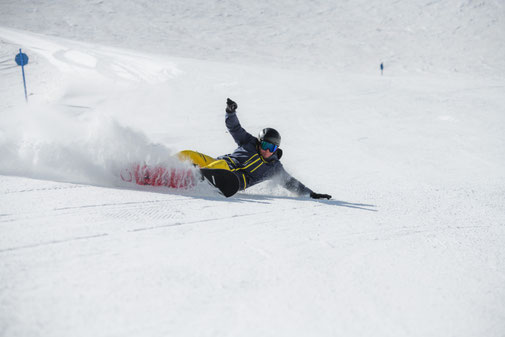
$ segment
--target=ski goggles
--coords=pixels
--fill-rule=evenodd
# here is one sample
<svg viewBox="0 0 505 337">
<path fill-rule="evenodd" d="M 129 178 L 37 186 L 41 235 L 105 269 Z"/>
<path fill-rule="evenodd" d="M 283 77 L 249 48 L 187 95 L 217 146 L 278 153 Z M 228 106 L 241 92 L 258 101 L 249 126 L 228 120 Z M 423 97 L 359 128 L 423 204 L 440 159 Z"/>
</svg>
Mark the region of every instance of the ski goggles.
<svg viewBox="0 0 505 337">
<path fill-rule="evenodd" d="M 268 150 L 272 153 L 276 151 L 278 148 L 278 146 L 274 144 L 270 143 L 266 141 L 262 141 L 260 145 L 262 150 Z"/>
</svg>

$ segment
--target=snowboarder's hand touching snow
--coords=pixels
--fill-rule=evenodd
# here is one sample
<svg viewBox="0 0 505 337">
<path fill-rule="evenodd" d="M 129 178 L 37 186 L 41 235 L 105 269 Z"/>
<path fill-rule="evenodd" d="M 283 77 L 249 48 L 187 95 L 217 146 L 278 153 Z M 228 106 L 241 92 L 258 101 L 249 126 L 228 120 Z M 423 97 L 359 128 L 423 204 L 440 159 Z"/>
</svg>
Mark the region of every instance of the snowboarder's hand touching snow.
<svg viewBox="0 0 505 337">
<path fill-rule="evenodd" d="M 226 112 L 229 113 L 234 113 L 236 110 L 238 106 L 236 102 L 235 102 L 229 98 L 227 98 L 227 105 Z"/>
<path fill-rule="evenodd" d="M 331 195 L 325 194 L 320 194 L 313 192 L 311 192 L 310 197 L 314 199 L 329 199 L 327 200 L 331 199 Z"/>
</svg>

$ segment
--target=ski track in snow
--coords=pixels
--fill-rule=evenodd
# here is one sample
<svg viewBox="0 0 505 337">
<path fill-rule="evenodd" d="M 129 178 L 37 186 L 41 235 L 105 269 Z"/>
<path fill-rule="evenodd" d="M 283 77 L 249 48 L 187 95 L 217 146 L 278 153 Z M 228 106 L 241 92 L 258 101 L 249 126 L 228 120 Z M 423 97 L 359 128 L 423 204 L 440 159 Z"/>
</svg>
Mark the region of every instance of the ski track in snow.
<svg viewBox="0 0 505 337">
<path fill-rule="evenodd" d="M 309 46 L 293 48 L 290 67 L 232 64 L 149 54 L 0 27 L 0 157 L 0 336 L 170 336 L 338 336 L 502 336 L 505 329 L 505 214 L 503 210 L 505 190 L 504 83 L 500 75 L 502 46 L 493 46 L 496 64 L 474 75 L 439 70 L 440 65 L 451 63 L 442 52 L 430 65 L 423 50 L 410 66 L 390 75 L 296 69 L 296 48 L 302 64 Z M 137 161 L 159 161 L 182 149 L 193 149 L 216 156 L 233 150 L 234 145 L 223 123 L 223 103 L 227 96 L 238 100 L 241 124 L 253 133 L 268 124 L 282 130 L 285 166 L 293 175 L 318 192 L 333 194 L 333 200 L 316 201 L 291 195 L 273 184 L 260 184 L 227 200 L 204 184 L 189 192 L 124 184 L 116 179 L 120 168 Z M 27 71 L 30 104 L 24 105 L 18 69 L 8 64 L 20 46 L 31 56 Z M 468 7 L 486 11 L 499 5 L 483 2 L 481 7 L 466 2 L 455 7 L 472 23 Z M 421 20 L 401 31 L 387 30 L 392 40 L 407 36 L 427 22 Z M 211 46 L 221 45 L 217 39 L 194 49 L 199 57 L 214 49 L 211 60 L 223 55 Z M 451 40 L 441 33 L 455 22 L 435 28 L 430 46 Z M 397 62 L 421 51 L 423 45 L 407 44 L 411 49 L 389 57 Z M 306 33 L 302 24 L 294 33 L 268 37 L 273 41 L 290 41 Z M 352 55 L 357 43 L 369 53 L 366 39 L 361 36 L 339 55 Z M 414 6 L 435 13 L 449 4 L 423 2 Z M 480 56 L 466 49 L 457 67 Z M 311 14 L 329 19 L 336 10 L 334 6 Z M 268 54 L 260 47 L 254 50 L 267 58 L 290 46 L 284 45 Z M 248 60 L 245 48 L 239 48 L 230 58 Z M 490 20 L 491 31 L 481 35 L 485 42 L 501 22 Z M 323 65 L 336 54 L 314 55 Z M 188 40 L 213 36 L 211 28 Z M 282 22 L 306 7 L 300 3 Z M 109 7 L 107 2 L 95 1 L 89 7 Z M 481 33 L 481 20 L 477 26 L 461 28 Z M 373 12 L 374 6 L 359 3 L 359 7 Z M 143 27 L 131 40 L 142 40 Z M 306 31 L 316 37 L 321 26 Z M 178 54 L 194 50 L 184 44 Z M 65 36 L 74 37 L 80 31 L 77 27 Z M 410 14 L 394 22 L 409 22 Z M 72 24 L 71 16 L 58 26 Z M 408 72 L 418 65 L 424 71 Z M 358 60 L 341 60 L 354 65 Z M 323 39 L 314 44 L 320 50 Z"/>
</svg>

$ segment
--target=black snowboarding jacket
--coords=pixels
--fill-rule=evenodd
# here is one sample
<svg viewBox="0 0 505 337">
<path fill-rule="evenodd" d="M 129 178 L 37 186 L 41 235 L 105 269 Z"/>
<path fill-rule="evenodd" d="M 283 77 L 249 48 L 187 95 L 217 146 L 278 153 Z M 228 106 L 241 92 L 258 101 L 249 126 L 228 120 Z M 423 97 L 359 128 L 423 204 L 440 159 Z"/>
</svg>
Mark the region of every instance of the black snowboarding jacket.
<svg viewBox="0 0 505 337">
<path fill-rule="evenodd" d="M 309 195 L 312 191 L 296 179 L 286 172 L 280 161 L 282 154 L 282 150 L 278 149 L 268 160 L 263 159 L 259 152 L 259 142 L 257 138 L 253 136 L 242 128 L 235 112 L 230 113 L 226 113 L 225 123 L 230 133 L 239 147 L 231 154 L 218 157 L 218 159 L 222 159 L 226 161 L 234 173 L 239 177 L 241 189 L 245 189 L 256 184 L 269 179 L 278 179 L 281 185 L 291 191 L 301 195 Z"/>
</svg>

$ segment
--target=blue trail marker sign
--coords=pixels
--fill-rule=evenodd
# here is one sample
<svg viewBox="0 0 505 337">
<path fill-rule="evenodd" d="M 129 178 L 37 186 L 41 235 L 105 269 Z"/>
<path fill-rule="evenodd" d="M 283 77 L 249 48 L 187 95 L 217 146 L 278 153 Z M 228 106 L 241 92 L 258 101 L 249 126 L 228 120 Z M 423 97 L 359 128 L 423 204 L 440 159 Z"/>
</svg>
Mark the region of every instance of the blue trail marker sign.
<svg viewBox="0 0 505 337">
<path fill-rule="evenodd" d="M 26 82 L 25 77 L 24 66 L 28 64 L 28 60 L 29 60 L 28 56 L 26 54 L 22 53 L 21 49 L 19 49 L 19 54 L 16 55 L 15 60 L 18 65 L 21 66 L 22 70 L 23 81 L 24 87 L 25 99 L 27 102 L 27 95 Z"/>
</svg>

